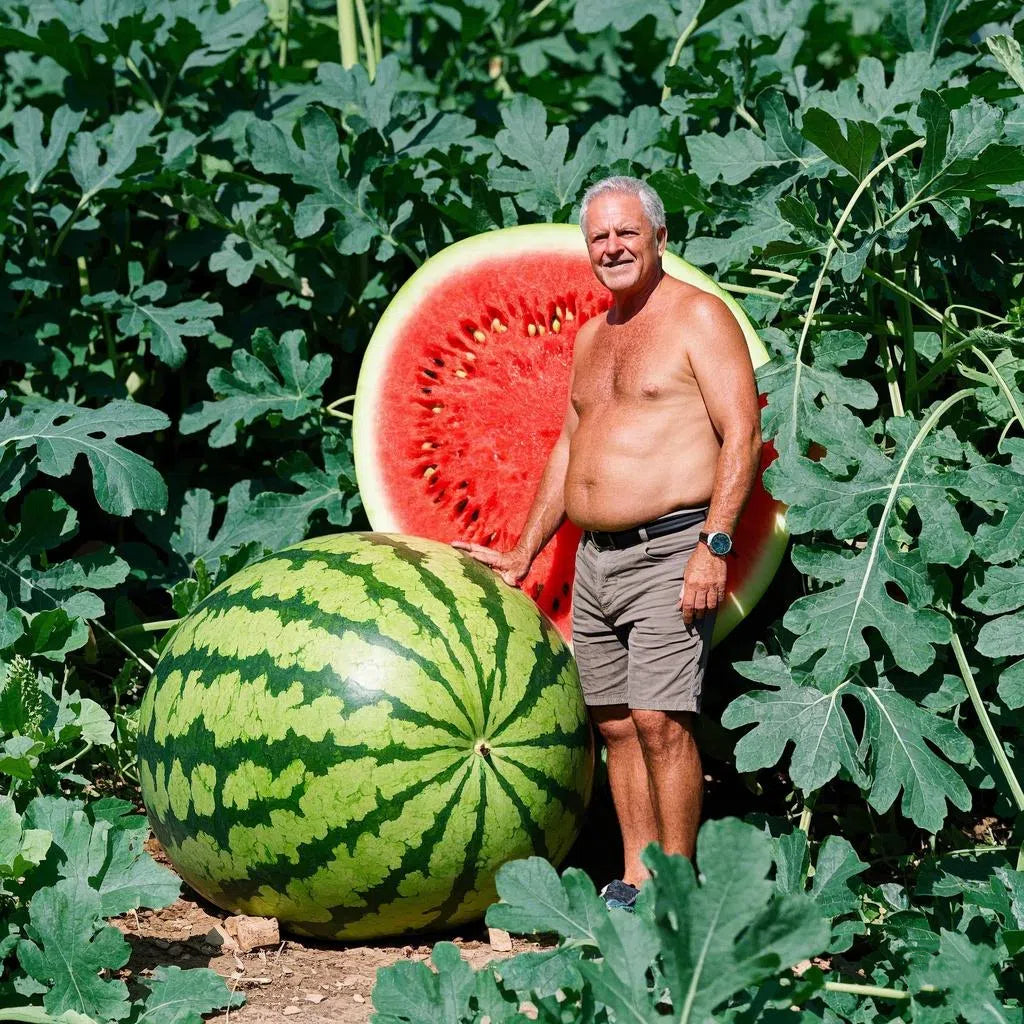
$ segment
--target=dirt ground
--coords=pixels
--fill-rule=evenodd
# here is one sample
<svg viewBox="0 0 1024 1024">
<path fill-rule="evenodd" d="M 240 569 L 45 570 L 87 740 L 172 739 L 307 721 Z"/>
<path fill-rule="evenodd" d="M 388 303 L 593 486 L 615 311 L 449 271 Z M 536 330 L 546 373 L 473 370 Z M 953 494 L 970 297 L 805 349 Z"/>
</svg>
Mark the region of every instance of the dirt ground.
<svg viewBox="0 0 1024 1024">
<path fill-rule="evenodd" d="M 474 967 L 538 946 L 514 937 L 512 953 L 492 950 L 486 927 L 480 922 L 449 935 L 432 936 L 419 942 L 384 940 L 375 945 L 320 942 L 283 935 L 279 946 L 245 953 L 226 952 L 205 941 L 211 930 L 229 915 L 186 890 L 174 904 L 160 910 L 131 912 L 110 922 L 122 931 L 132 947 L 131 959 L 118 975 L 129 983 L 162 965 L 211 968 L 226 978 L 229 988 L 245 995 L 246 1005 L 208 1019 L 219 1024 L 266 1024 L 292 1020 L 297 1024 L 355 1024 L 369 1021 L 372 1013 L 371 995 L 378 969 L 404 959 L 428 961 L 434 942 L 446 939 L 459 945 L 464 959 Z M 167 863 L 154 839 L 146 845 L 158 860 Z"/>
<path fill-rule="evenodd" d="M 464 959 L 475 967 L 536 946 L 513 937 L 513 953 L 495 951 L 490 946 L 484 925 L 471 925 L 456 935 L 435 937 L 421 944 L 409 944 L 401 940 L 373 945 L 331 943 L 285 937 L 278 947 L 246 953 L 222 952 L 204 941 L 211 929 L 222 922 L 226 914 L 207 904 L 185 896 L 163 910 L 134 912 L 112 921 L 125 935 L 132 947 L 132 957 L 119 976 L 129 982 L 161 965 L 175 965 L 183 968 L 208 966 L 226 978 L 230 989 L 245 994 L 246 1005 L 208 1019 L 219 1024 L 265 1024 L 293 1018 L 297 1024 L 352 1024 L 369 1021 L 372 1012 L 371 995 L 378 969 L 400 960 L 427 960 L 437 938 L 449 938 L 460 947 Z"/>
</svg>

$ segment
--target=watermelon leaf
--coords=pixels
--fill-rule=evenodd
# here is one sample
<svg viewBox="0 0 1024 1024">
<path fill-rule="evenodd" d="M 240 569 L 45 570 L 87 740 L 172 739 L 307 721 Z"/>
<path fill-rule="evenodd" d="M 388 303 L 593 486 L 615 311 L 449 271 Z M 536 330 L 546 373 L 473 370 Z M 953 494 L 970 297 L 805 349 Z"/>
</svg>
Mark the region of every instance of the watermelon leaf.
<svg viewBox="0 0 1024 1024">
<path fill-rule="evenodd" d="M 795 745 L 789 770 L 795 784 L 809 793 L 834 778 L 842 766 L 853 781 L 868 791 L 870 804 L 880 811 L 888 810 L 902 791 L 902 811 L 922 827 L 938 832 L 946 816 L 946 800 L 963 810 L 971 806 L 971 796 L 960 774 L 949 762 L 968 763 L 973 749 L 969 739 L 951 722 L 913 702 L 888 685 L 872 687 L 846 680 L 830 690 L 795 683 L 788 669 L 778 659 L 762 659 L 769 663 L 754 662 L 736 666 L 742 673 L 773 687 L 740 696 L 728 706 L 721 720 L 726 729 L 754 725 L 736 744 L 737 769 L 746 772 L 778 763 L 789 743 Z M 851 696 L 860 704 L 864 719 L 863 735 L 858 743 L 843 701 Z"/>
<path fill-rule="evenodd" d="M 137 337 L 148 340 L 154 356 L 172 368 L 180 367 L 186 357 L 186 349 L 183 339 L 187 337 L 206 337 L 214 331 L 212 317 L 218 316 L 224 311 L 220 304 L 196 299 L 171 305 L 157 305 L 158 300 L 163 299 L 167 292 L 167 283 L 158 280 L 145 283 L 142 265 L 133 261 L 128 267 L 129 295 L 122 295 L 114 291 L 108 291 L 85 297 L 82 304 L 88 308 L 97 307 L 109 312 L 121 314 L 117 321 L 117 328 L 127 337 Z"/>
<path fill-rule="evenodd" d="M 244 1005 L 244 994 L 229 991 L 225 979 L 210 968 L 184 969 L 174 966 L 159 966 L 145 983 L 150 991 L 137 1015 L 132 1017 L 134 1024 L 200 1024 L 204 1015 L 217 1010 L 226 1010 Z"/>
<path fill-rule="evenodd" d="M 61 498 L 51 491 L 34 490 L 24 500 L 19 526 L 5 539 L 0 539 L 0 611 L 10 605 L 11 628 L 20 634 L 24 627 L 22 620 L 29 622 L 42 615 L 60 620 L 64 640 L 55 647 L 50 644 L 33 645 L 33 650 L 59 660 L 67 651 L 80 648 L 89 640 L 86 619 L 101 617 L 106 605 L 96 591 L 117 586 L 127 578 L 129 565 L 107 548 L 101 548 L 80 557 L 51 562 L 45 569 L 37 568 L 38 563 L 47 564 L 49 551 L 68 541 L 78 533 L 77 515 Z"/>
<path fill-rule="evenodd" d="M 503 984 L 534 1000 L 574 989 L 576 975 L 582 976 L 583 988 L 617 1020 L 657 1021 L 664 1018 L 663 1004 L 671 1003 L 673 1019 L 695 1022 L 713 1019 L 715 1009 L 740 992 L 776 976 L 799 961 L 827 949 L 831 929 L 823 912 L 830 901 L 852 911 L 849 892 L 841 893 L 842 882 L 864 868 L 850 850 L 829 851 L 823 864 L 823 876 L 816 898 L 801 891 L 787 892 L 769 877 L 773 864 L 773 840 L 762 832 L 735 819 L 705 822 L 699 833 L 697 851 L 699 878 L 686 858 L 667 855 L 654 843 L 642 855 L 653 877 L 641 890 L 635 915 L 608 910 L 583 872 L 568 868 L 560 880 L 552 867 L 537 858 L 511 862 L 498 871 L 499 902 L 488 909 L 487 924 L 519 932 L 555 932 L 563 941 L 557 953 L 526 954 L 494 967 Z M 660 982 L 651 989 L 648 972 L 653 967 Z"/>
<path fill-rule="evenodd" d="M 24 187 L 28 193 L 35 194 L 48 176 L 56 167 L 66 149 L 69 137 L 80 127 L 85 114 L 63 104 L 53 112 L 49 128 L 49 141 L 43 145 L 43 119 L 41 111 L 37 107 L 29 106 L 18 110 L 12 118 L 14 146 L 0 140 L 0 157 L 9 165 L 5 170 L 9 173 L 24 173 L 28 178 Z"/>
<path fill-rule="evenodd" d="M 433 973 L 421 962 L 400 962 L 380 972 L 373 993 L 373 1004 L 378 1013 L 373 1016 L 374 1024 L 391 1024 L 431 1020 L 458 1022 L 479 1019 L 470 1006 L 479 989 L 473 969 L 462 959 L 460 949 L 452 942 L 439 942 L 434 946 L 432 960 L 436 969 Z"/>
<path fill-rule="evenodd" d="M 219 448 L 234 443 L 238 425 L 247 426 L 262 417 L 276 413 L 286 420 L 295 420 L 316 408 L 323 384 L 331 372 L 332 357 L 324 353 L 305 359 L 305 335 L 303 331 L 286 331 L 277 342 L 269 330 L 259 328 L 252 337 L 252 353 L 236 349 L 232 354 L 232 373 L 220 367 L 209 372 L 207 379 L 212 390 L 223 398 L 202 403 L 198 409 L 186 412 L 180 419 L 180 430 L 187 435 L 213 426 L 208 442 L 212 448 Z"/>
<path fill-rule="evenodd" d="M 513 194 L 521 208 L 550 218 L 575 199 L 588 174 L 604 160 L 605 146 L 598 130 L 592 129 L 580 141 L 572 159 L 566 162 L 569 134 L 565 125 L 556 125 L 548 134 L 546 111 L 536 98 L 518 95 L 500 110 L 504 128 L 497 133 L 495 143 L 504 157 L 521 166 L 523 170 L 504 164 L 491 172 L 489 181 L 498 191 Z"/>
<path fill-rule="evenodd" d="M 298 238 L 308 238 L 321 230 L 328 211 L 338 216 L 333 239 L 339 253 L 348 254 L 367 252 L 375 239 L 388 234 L 387 225 L 380 222 L 369 203 L 370 178 L 363 178 L 354 189 L 341 175 L 338 169 L 338 160 L 341 152 L 336 125 L 324 110 L 312 107 L 300 121 L 303 143 L 301 148 L 275 124 L 254 120 L 248 133 L 253 165 L 262 172 L 287 176 L 297 183 L 315 191 L 299 202 L 295 212 L 295 233 Z"/>
<path fill-rule="evenodd" d="M 532 857 L 504 865 L 497 873 L 496 884 L 501 901 L 488 908 L 486 919 L 487 925 L 520 934 L 553 932 L 567 939 L 595 941 L 595 932 L 600 922 L 606 918 L 607 911 L 588 876 L 577 869 L 568 869 L 560 880 L 553 866 L 542 858 Z"/>
<path fill-rule="evenodd" d="M 149 833 L 146 818 L 137 815 L 123 816 L 105 820 L 87 812 L 81 802 L 51 797 L 36 797 L 26 810 L 26 821 L 51 835 L 54 849 L 58 854 L 55 867 L 58 876 L 91 886 L 99 900 L 100 911 L 104 917 L 115 916 L 138 906 L 161 907 L 174 901 L 180 892 L 180 881 L 174 873 L 155 862 L 142 846 Z"/>
<path fill-rule="evenodd" d="M 944 993 L 942 1007 L 947 1019 L 962 1019 L 971 1024 L 990 1022 L 997 1024 L 1018 1024 L 1021 1018 L 1020 1010 L 1004 1005 L 997 996 L 996 968 L 999 958 L 997 952 L 985 944 L 973 941 L 969 936 L 942 928 L 940 932 L 939 951 L 923 969 L 919 968 L 911 973 L 910 980 L 912 986 L 930 985 Z M 928 998 L 928 1005 L 935 1005 L 934 998 Z"/>
<path fill-rule="evenodd" d="M 0 446 L 10 444 L 23 453 L 34 448 L 38 470 L 48 475 L 61 478 L 70 474 L 78 457 L 85 454 L 92 471 L 95 496 L 101 508 L 114 515 L 126 516 L 136 509 L 164 510 L 168 493 L 163 478 L 148 460 L 117 443 L 117 439 L 162 430 L 171 422 L 164 412 L 118 398 L 95 410 L 62 402 L 36 398 L 26 402 L 17 415 L 7 414 L 0 422 Z"/>
<path fill-rule="evenodd" d="M 33 867 L 39 865 L 46 856 L 53 838 L 45 829 L 25 828 L 22 817 L 17 812 L 13 799 L 6 795 L 0 795 L 0 879 L 17 879 Z"/>
<path fill-rule="evenodd" d="M 822 952 L 829 942 L 829 923 L 806 895 L 779 895 L 767 877 L 772 863 L 770 839 L 755 828 L 733 819 L 706 822 L 698 836 L 696 859 L 701 878 L 696 877 L 692 863 L 681 857 L 667 855 L 657 847 L 648 847 L 643 857 L 653 876 L 653 912 L 660 940 L 661 961 L 674 1012 L 683 1020 L 703 1021 L 712 1017 L 712 1011 L 732 994 L 775 975 L 801 960 Z"/>
<path fill-rule="evenodd" d="M 798 365 L 795 360 L 795 344 L 780 331 L 769 329 L 762 334 L 778 353 L 772 361 L 757 368 L 756 375 L 759 391 L 767 397 L 767 404 L 762 412 L 762 431 L 765 438 L 774 440 L 776 449 L 781 453 L 800 443 L 798 454 L 804 454 L 803 444 L 819 437 L 815 422 L 821 411 L 818 400 L 823 399 L 830 405 L 838 403 L 858 409 L 873 409 L 877 404 L 877 392 L 867 381 L 844 375 L 839 369 L 864 356 L 868 340 L 859 333 L 849 330 L 824 332 L 812 343 L 813 365 L 805 361 Z"/>
<path fill-rule="evenodd" d="M 68 151 L 68 164 L 72 175 L 83 192 L 78 203 L 79 209 L 102 191 L 116 189 L 123 184 L 124 177 L 136 162 L 139 149 L 152 143 L 152 132 L 159 120 L 159 115 L 153 109 L 140 112 L 128 111 L 111 119 L 111 130 L 79 132 L 72 141 Z"/>
<path fill-rule="evenodd" d="M 19 940 L 17 948 L 18 959 L 30 978 L 46 987 L 43 1003 L 49 1013 L 58 1014 L 71 1010 L 83 1013 L 97 1020 L 121 1020 L 130 1013 L 127 987 L 121 979 L 103 980 L 98 972 L 122 967 L 128 960 L 131 948 L 116 928 L 103 924 L 100 894 L 92 889 L 84 878 L 65 878 L 34 894 L 29 911 L 28 938 Z"/>
</svg>

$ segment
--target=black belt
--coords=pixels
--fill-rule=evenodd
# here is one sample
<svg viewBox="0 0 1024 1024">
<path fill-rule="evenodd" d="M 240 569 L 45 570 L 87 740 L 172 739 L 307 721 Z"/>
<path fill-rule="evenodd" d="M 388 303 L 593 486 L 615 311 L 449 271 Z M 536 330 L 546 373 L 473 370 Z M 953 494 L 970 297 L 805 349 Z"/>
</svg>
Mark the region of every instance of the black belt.
<svg viewBox="0 0 1024 1024">
<path fill-rule="evenodd" d="M 708 513 L 708 507 L 697 509 L 689 509 L 625 530 L 608 532 L 604 531 L 584 531 L 584 540 L 594 544 L 599 550 L 622 549 L 650 539 L 680 531 L 704 521 Z"/>
</svg>

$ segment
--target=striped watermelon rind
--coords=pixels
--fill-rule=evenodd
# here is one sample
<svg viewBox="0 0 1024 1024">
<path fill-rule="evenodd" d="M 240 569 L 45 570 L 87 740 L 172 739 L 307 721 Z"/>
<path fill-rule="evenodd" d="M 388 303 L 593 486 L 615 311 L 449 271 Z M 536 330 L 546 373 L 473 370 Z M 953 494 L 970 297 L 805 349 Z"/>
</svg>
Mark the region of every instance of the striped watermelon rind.
<svg viewBox="0 0 1024 1024">
<path fill-rule="evenodd" d="M 396 535 L 347 533 L 305 541 L 253 563 L 217 587 L 176 629 L 162 654 L 139 711 L 139 766 L 142 792 L 155 834 L 183 879 L 214 904 L 235 912 L 275 917 L 296 933 L 334 939 L 362 939 L 450 927 L 479 917 L 495 898 L 494 873 L 507 860 L 539 853 L 558 864 L 576 837 L 591 787 L 594 754 L 574 660 L 557 630 L 520 591 L 503 584 L 492 571 L 442 543 Z"/>
<path fill-rule="evenodd" d="M 453 287 L 476 268 L 499 260 L 508 267 L 513 283 L 522 257 L 542 256 L 553 261 L 568 257 L 586 262 L 585 244 L 578 226 L 563 224 L 538 224 L 496 230 L 457 241 L 430 258 L 402 286 L 381 316 L 362 361 L 353 412 L 354 459 L 361 497 L 370 522 L 375 529 L 439 536 L 420 514 L 429 510 L 431 498 L 421 494 L 412 478 L 398 490 L 386 474 L 385 461 L 410 439 L 396 434 L 396 424 L 382 398 L 390 384 L 397 346 L 421 344 L 420 315 L 431 293 Z M 763 594 L 782 561 L 788 540 L 784 505 L 768 496 L 758 481 L 737 531 L 737 556 L 731 560 L 730 585 L 716 619 L 713 642 L 718 644 L 750 611 Z M 668 251 L 662 265 L 671 276 L 715 294 L 725 302 L 742 328 L 755 369 L 771 358 L 739 303 L 704 273 Z M 512 400 L 523 422 L 517 424 L 511 412 L 504 438 L 476 435 L 469 423 L 459 446 L 471 444 L 489 452 L 500 444 L 505 462 L 519 459 L 517 439 L 524 430 L 531 430 L 537 413 L 536 399 L 524 391 Z M 765 445 L 762 469 L 775 457 L 770 442 Z M 549 580 L 545 601 L 560 591 L 557 580 Z M 524 340 L 512 333 L 502 336 L 509 345 L 522 345 Z M 466 469 L 456 461 L 449 467 L 452 474 L 465 475 Z M 477 540 L 452 524 L 451 535 Z M 561 609 L 559 624 L 567 634 L 569 621 Z M 453 329 L 458 326 L 460 311 L 452 310 Z M 549 572 L 543 553 L 537 564 Z M 531 467 L 539 480 L 541 466 Z M 554 549 L 558 536 L 547 547 Z"/>
</svg>

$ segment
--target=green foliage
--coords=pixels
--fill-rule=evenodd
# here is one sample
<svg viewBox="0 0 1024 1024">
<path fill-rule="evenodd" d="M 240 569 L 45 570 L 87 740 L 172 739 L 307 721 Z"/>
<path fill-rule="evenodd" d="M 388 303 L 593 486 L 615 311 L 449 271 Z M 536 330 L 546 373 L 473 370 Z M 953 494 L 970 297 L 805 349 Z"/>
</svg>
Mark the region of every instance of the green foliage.
<svg viewBox="0 0 1024 1024">
<path fill-rule="evenodd" d="M 413 269 L 448 242 L 492 227 L 575 216 L 582 188 L 607 172 L 647 175 L 666 199 L 670 247 L 734 290 L 776 357 L 759 371 L 765 433 L 779 454 L 764 479 L 787 507 L 794 544 L 775 625 L 730 654 L 750 685 L 721 714 L 748 785 L 766 793 L 766 814 L 803 820 L 800 834 L 768 817 L 773 867 L 749 829 L 730 854 L 750 877 L 747 931 L 706 933 L 715 971 L 693 989 L 693 1018 L 788 1020 L 846 1021 L 1019 1019 L 1021 934 L 1019 710 L 1024 706 L 1024 531 L 1024 259 L 1024 25 L 1012 0 L 857 2 L 850 0 L 648 0 L 630 5 L 596 0 L 456 0 L 368 5 L 375 60 L 341 67 L 334 5 L 308 0 L 119 0 L 108 3 L 0 1 L 0 810 L 0 873 L 15 938 L 0 938 L 2 1003 L 41 1002 L 57 1016 L 139 1017 L 112 980 L 88 973 L 90 997 L 73 1006 L 58 969 L 64 936 L 78 935 L 84 964 L 110 967 L 123 952 L 101 923 L 122 875 L 126 900 L 165 900 L 168 893 L 134 864 L 133 829 L 75 803 L 59 813 L 30 795 L 80 792 L 101 765 L 130 780 L 133 703 L 158 653 L 160 629 L 265 550 L 361 522 L 344 403 L 382 308 Z M 680 896 L 709 902 L 723 882 L 708 864 L 704 879 L 654 853 L 655 883 L 636 921 L 608 917 L 577 875 L 536 877 L 574 916 L 560 946 L 473 976 L 445 945 L 397 985 L 383 975 L 376 1005 L 395 1020 L 427 1006 L 433 1019 L 521 1020 L 518 995 L 531 992 L 541 1020 L 608 1020 L 630 1002 L 650 1018 L 689 989 L 697 923 Z M 222 999 L 202 976 L 165 970 L 151 980 L 146 1016 L 191 1021 Z M 785 967 L 813 912 L 831 923 L 809 947 L 845 957 L 795 978 Z M 75 813 L 95 852 L 59 846 Z M 498 915 L 539 913 L 526 894 L 506 899 Z M 993 820 L 996 840 L 978 847 L 971 826 Z M 82 874 L 104 849 L 113 875 Z M 899 991 L 889 996 L 829 988 L 842 983 Z"/>
<path fill-rule="evenodd" d="M 801 1020 L 968 1020 L 1019 1020 L 1020 1014 L 995 997 L 1000 971 L 1012 971 L 1012 949 L 987 941 L 996 916 L 1013 914 L 1005 895 L 979 893 L 974 907 L 986 907 L 976 916 L 947 897 L 964 894 L 949 886 L 944 899 L 927 900 L 874 923 L 884 951 L 864 982 L 832 982 L 815 966 L 796 978 L 789 969 L 828 950 L 839 951 L 868 930 L 867 909 L 878 894 L 858 878 L 866 868 L 843 838 L 831 837 L 821 845 L 813 878 L 808 880 L 807 835 L 798 829 L 773 837 L 733 818 L 705 823 L 698 837 L 696 865 L 651 845 L 642 856 L 652 875 L 641 891 L 634 914 L 606 908 L 586 874 L 571 868 L 560 879 L 547 863 L 536 858 L 508 863 L 497 876 L 500 901 L 488 910 L 487 924 L 521 933 L 558 937 L 558 944 L 540 952 L 527 952 L 474 973 L 449 942 L 434 946 L 433 972 L 421 963 L 402 962 L 380 971 L 374 992 L 375 1024 L 432 1020 L 519 1024 L 524 1001 L 536 1006 L 541 1021 L 700 1021 L 790 1020 L 797 1010 Z M 973 936 L 938 925 L 952 916 L 973 921 Z M 908 988 L 891 988 L 892 975 L 909 963 Z M 1024 882 L 1024 873 L 1003 871 L 1009 883 L 1003 894 Z M 916 933 L 895 918 L 916 916 Z M 829 919 L 854 917 L 830 928 Z"/>
</svg>

